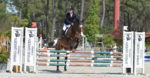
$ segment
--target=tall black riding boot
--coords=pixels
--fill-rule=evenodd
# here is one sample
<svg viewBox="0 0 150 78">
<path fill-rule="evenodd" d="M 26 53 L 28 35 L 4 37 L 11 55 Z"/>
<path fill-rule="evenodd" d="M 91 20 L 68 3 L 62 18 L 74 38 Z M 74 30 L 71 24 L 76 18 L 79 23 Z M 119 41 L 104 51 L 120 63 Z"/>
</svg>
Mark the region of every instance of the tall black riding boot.
<svg viewBox="0 0 150 78">
<path fill-rule="evenodd" d="M 61 40 L 64 35 L 65 35 L 65 31 L 63 30 L 62 29 L 61 38 L 60 36 Z"/>
</svg>

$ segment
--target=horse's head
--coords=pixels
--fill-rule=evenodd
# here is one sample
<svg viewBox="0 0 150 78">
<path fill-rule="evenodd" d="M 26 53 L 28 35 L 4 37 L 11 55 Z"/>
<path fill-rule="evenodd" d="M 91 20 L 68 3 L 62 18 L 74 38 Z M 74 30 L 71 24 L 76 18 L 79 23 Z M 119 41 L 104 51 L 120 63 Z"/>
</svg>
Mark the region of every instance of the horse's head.
<svg viewBox="0 0 150 78">
<path fill-rule="evenodd" d="M 81 24 L 80 23 L 78 19 L 76 19 L 75 23 L 74 21 L 73 29 L 75 32 L 75 36 L 81 36 L 79 35 L 84 36 L 83 31 L 83 25 Z"/>
<path fill-rule="evenodd" d="M 81 34 L 82 37 L 83 35 L 83 25 L 80 25 L 80 23 L 78 19 L 76 19 L 75 18 L 74 23 L 68 30 L 68 31 L 66 35 L 67 38 L 72 37 L 74 37 L 79 38 Z"/>
<path fill-rule="evenodd" d="M 80 30 L 80 34 L 83 38 L 85 35 L 83 33 L 83 25 L 80 25 L 79 30 Z"/>
</svg>

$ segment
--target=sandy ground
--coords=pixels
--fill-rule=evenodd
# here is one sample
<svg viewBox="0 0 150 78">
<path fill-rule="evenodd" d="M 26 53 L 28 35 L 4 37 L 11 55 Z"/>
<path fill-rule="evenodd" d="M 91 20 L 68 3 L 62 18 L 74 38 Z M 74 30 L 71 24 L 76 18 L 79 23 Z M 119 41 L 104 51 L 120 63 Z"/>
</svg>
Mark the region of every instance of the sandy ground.
<svg viewBox="0 0 150 78">
<path fill-rule="evenodd" d="M 66 71 L 63 70 L 63 67 L 60 68 L 61 71 L 60 72 L 56 72 L 56 67 L 49 66 L 45 67 L 39 66 L 38 69 L 38 73 L 21 73 L 23 74 L 19 73 L 0 73 L 0 78 L 150 78 L 150 62 L 145 62 L 145 73 L 144 75 L 140 75 L 134 76 L 136 75 L 128 75 L 122 74 L 122 68 L 118 67 L 112 67 L 114 68 L 110 67 L 68 67 L 68 70 Z"/>
</svg>

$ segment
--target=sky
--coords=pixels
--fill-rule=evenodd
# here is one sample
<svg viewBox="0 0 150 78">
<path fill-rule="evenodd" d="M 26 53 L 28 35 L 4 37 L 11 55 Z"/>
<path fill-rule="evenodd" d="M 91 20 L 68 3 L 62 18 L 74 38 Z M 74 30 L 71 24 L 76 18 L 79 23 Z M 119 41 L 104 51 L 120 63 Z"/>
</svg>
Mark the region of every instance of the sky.
<svg viewBox="0 0 150 78">
<path fill-rule="evenodd" d="M 8 0 L 7 7 L 6 8 L 7 12 L 14 13 L 12 14 L 17 14 L 18 12 L 16 8 L 17 7 L 13 5 L 13 1 L 12 0 Z"/>
</svg>

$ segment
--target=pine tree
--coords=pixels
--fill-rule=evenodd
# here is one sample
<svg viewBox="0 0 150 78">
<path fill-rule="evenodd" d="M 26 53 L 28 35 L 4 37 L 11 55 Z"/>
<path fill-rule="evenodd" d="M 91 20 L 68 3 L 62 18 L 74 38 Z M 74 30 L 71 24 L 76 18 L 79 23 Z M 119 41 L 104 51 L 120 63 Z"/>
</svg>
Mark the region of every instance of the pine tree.
<svg viewBox="0 0 150 78">
<path fill-rule="evenodd" d="M 89 13 L 86 24 L 84 30 L 86 36 L 89 42 L 93 44 L 94 40 L 95 34 L 99 34 L 100 33 L 100 29 L 99 24 L 100 19 L 98 15 L 98 10 L 99 12 L 98 7 L 98 0 L 93 0 L 92 3 L 91 7 L 90 8 Z"/>
</svg>

